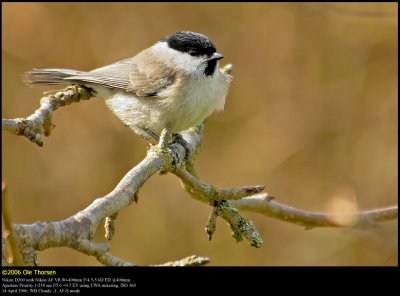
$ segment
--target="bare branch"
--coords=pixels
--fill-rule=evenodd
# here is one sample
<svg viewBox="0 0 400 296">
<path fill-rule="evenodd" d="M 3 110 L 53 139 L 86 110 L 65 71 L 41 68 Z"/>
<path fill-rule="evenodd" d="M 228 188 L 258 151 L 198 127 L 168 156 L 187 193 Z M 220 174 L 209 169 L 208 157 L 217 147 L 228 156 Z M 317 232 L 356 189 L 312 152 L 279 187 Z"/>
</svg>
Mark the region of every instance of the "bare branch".
<svg viewBox="0 0 400 296">
<path fill-rule="evenodd" d="M 150 149 L 145 159 L 125 175 L 124 177 L 113 191 L 104 197 L 96 199 L 90 206 L 65 220 L 57 222 L 39 222 L 29 225 L 15 224 L 14 227 L 16 232 L 21 240 L 19 245 L 30 246 L 37 250 L 43 250 L 52 247 L 68 246 L 79 251 L 92 250 L 86 247 L 82 248 L 80 241 L 91 240 L 102 219 L 106 217 L 112 216 L 132 203 L 136 194 L 145 181 L 162 168 L 169 167 L 172 157 L 167 154 L 161 154 L 155 149 Z M 99 257 L 97 252 L 90 253 L 97 258 L 103 258 L 103 260 L 109 260 L 110 256 Z M 119 262 L 115 260 L 111 262 Z"/>
<path fill-rule="evenodd" d="M 208 240 L 211 241 L 213 233 L 215 232 L 216 228 L 216 223 L 218 215 L 218 211 L 217 207 L 213 207 L 212 211 L 209 216 L 207 224 L 205 229 L 208 235 Z"/>
<path fill-rule="evenodd" d="M 90 99 L 93 95 L 90 90 L 82 86 L 71 86 L 62 91 L 57 92 L 56 94 L 43 97 L 40 102 L 40 108 L 36 110 L 33 114 L 26 118 L 6 119 L 2 119 L 2 129 L 16 135 L 21 135 L 26 137 L 31 141 L 35 143 L 39 146 L 43 146 L 41 135 L 49 136 L 55 126 L 52 122 L 52 112 L 56 110 L 60 107 L 68 105 L 72 103 Z"/>
<path fill-rule="evenodd" d="M 264 185 L 248 186 L 239 188 L 221 189 L 214 186 L 203 183 L 183 168 L 177 168 L 174 172 L 181 180 L 184 186 L 184 188 L 191 196 L 200 201 L 205 202 L 213 206 L 212 212 L 209 218 L 205 229 L 208 235 L 210 241 L 216 228 L 216 220 L 218 216 L 224 219 L 230 226 L 232 231 L 232 235 L 237 242 L 243 241 L 243 237 L 250 242 L 250 245 L 259 248 L 263 242 L 258 231 L 254 226 L 252 222 L 242 217 L 238 211 L 230 206 L 230 204 L 225 202 L 227 200 L 237 200 L 250 195 L 261 192 L 264 188 Z"/>
<path fill-rule="evenodd" d="M 130 205 L 133 201 L 137 202 L 139 189 L 151 176 L 158 172 L 171 172 L 179 177 L 184 188 L 193 198 L 213 206 L 206 228 L 210 240 L 216 228 L 217 217 L 223 218 L 230 226 L 236 241 L 240 241 L 244 238 L 248 240 L 252 246 L 261 247 L 262 239 L 252 222 L 242 217 L 237 209 L 255 212 L 284 221 L 304 226 L 308 229 L 315 227 L 363 227 L 372 226 L 382 222 L 397 219 L 398 215 L 397 206 L 369 211 L 353 213 L 352 224 L 342 224 L 337 222 L 338 215 L 304 211 L 272 201 L 272 197 L 267 194 L 258 194 L 264 189 L 264 185 L 248 186 L 237 188 L 223 189 L 201 182 L 194 166 L 194 160 L 200 148 L 202 139 L 203 125 L 183 131 L 182 136 L 186 144 L 175 143 L 170 145 L 178 159 L 186 160 L 173 166 L 173 158 L 170 152 L 162 147 L 154 146 L 149 149 L 146 157 L 137 165 L 126 174 L 113 191 L 103 197 L 96 199 L 86 208 L 74 215 L 64 220 L 55 222 L 37 222 L 29 225 L 19 224 L 12 224 L 12 229 L 22 253 L 24 262 L 28 264 L 37 264 L 36 251 L 54 247 L 66 246 L 88 255 L 93 256 L 101 263 L 112 266 L 135 266 L 136 264 L 125 261 L 110 254 L 108 245 L 93 242 L 93 236 L 101 221 L 106 218 L 105 230 L 107 239 L 111 239 L 115 228 L 115 220 L 120 210 Z M 41 135 L 49 136 L 54 126 L 52 122 L 52 112 L 58 108 L 85 99 L 89 99 L 92 95 L 89 89 L 79 86 L 73 86 L 49 96 L 44 97 L 41 101 L 41 107 L 33 114 L 25 119 L 2 119 L 2 128 L 16 135 L 23 135 L 39 146 L 43 145 Z M 161 266 L 195 266 L 207 264 L 210 259 L 195 256 L 191 256 L 180 260 L 166 263 Z M 232 65 L 228 65 L 221 70 L 228 73 L 232 70 Z M 191 151 L 190 156 L 186 155 L 186 151 Z"/>
<path fill-rule="evenodd" d="M 254 194 L 259 193 L 264 190 L 265 186 L 264 185 L 248 186 L 238 188 L 222 189 L 216 187 L 212 185 L 206 184 L 202 182 L 192 175 L 184 169 L 180 168 L 175 170 L 174 174 L 180 178 L 190 189 L 194 193 L 199 193 L 205 198 L 211 201 L 234 200 L 242 199 L 243 197 L 250 196 Z"/>
<path fill-rule="evenodd" d="M 201 257 L 194 255 L 193 255 L 186 258 L 180 260 L 168 262 L 160 265 L 154 265 L 157 266 L 202 266 L 210 262 L 210 259 L 205 257 Z"/>
<path fill-rule="evenodd" d="M 232 235 L 235 239 L 237 243 L 243 240 L 243 237 L 250 242 L 250 245 L 255 247 L 260 248 L 263 242 L 263 241 L 258 231 L 250 220 L 243 218 L 240 214 L 238 210 L 230 206 L 229 202 L 223 201 L 217 208 L 217 214 L 223 218 L 230 226 L 232 231 Z"/>
<path fill-rule="evenodd" d="M 77 245 L 76 250 L 81 252 L 90 256 L 95 256 L 98 261 L 103 264 L 107 266 L 136 266 L 136 264 L 131 263 L 114 256 L 109 253 L 109 245 L 105 244 L 96 243 L 90 240 L 80 240 Z"/>
<path fill-rule="evenodd" d="M 7 265 L 22 266 L 26 265 L 22 258 L 13 227 L 9 205 L 7 195 L 7 191 L 6 184 L 2 181 L 2 214 L 3 226 L 2 233 L 3 245 L 6 252 L 1 253 L 6 257 L 4 261 Z M 9 249 L 7 246 L 7 241 L 9 244 Z"/>
<path fill-rule="evenodd" d="M 345 219 L 353 222 L 349 224 L 341 224 L 336 221 L 341 221 L 340 215 L 327 213 L 311 212 L 302 210 L 276 202 L 275 200 L 271 200 L 268 194 L 260 194 L 251 197 L 247 197 L 240 200 L 230 202 L 233 207 L 241 210 L 260 213 L 260 214 L 287 222 L 303 226 L 307 229 L 311 229 L 315 227 L 349 227 L 364 228 L 374 226 L 381 222 L 383 222 L 398 219 L 398 206 L 393 206 L 385 208 L 371 210 L 353 213 L 353 219 Z"/>
</svg>

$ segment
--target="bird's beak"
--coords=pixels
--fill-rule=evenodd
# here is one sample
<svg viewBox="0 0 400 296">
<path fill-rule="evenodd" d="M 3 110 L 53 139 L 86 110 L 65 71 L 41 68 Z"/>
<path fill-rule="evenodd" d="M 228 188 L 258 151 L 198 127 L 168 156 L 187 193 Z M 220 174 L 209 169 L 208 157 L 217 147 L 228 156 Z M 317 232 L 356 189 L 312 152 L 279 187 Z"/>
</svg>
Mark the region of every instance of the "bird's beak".
<svg viewBox="0 0 400 296">
<path fill-rule="evenodd" d="M 219 60 L 225 57 L 221 54 L 219 53 L 214 53 L 208 60 L 208 61 L 215 60 Z"/>
</svg>

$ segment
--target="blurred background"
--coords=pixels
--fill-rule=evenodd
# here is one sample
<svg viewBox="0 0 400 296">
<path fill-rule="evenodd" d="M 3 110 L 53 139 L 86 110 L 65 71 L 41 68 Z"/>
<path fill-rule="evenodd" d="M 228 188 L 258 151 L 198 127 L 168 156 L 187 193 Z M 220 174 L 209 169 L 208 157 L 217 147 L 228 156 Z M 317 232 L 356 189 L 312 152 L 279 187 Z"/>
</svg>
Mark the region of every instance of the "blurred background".
<svg viewBox="0 0 400 296">
<path fill-rule="evenodd" d="M 90 70 L 136 54 L 165 36 L 180 30 L 193 30 L 209 36 L 226 58 L 221 62 L 234 64 L 234 80 L 223 112 L 213 115 L 207 122 L 202 152 L 196 163 L 203 181 L 221 187 L 265 184 L 268 192 L 279 202 L 311 211 L 328 211 L 365 210 L 397 204 L 398 182 L 398 34 L 397 3 L 128 3 L 2 3 L 2 118 L 26 117 L 37 109 L 42 92 L 53 89 L 49 87 L 30 88 L 23 84 L 21 75 L 32 68 L 53 67 Z M 245 242 L 237 244 L 231 236 L 229 226 L 220 219 L 213 239 L 210 243 L 204 230 L 210 210 L 209 206 L 193 200 L 182 190 L 176 176 L 170 174 L 151 178 L 140 191 L 138 202 L 120 212 L 115 236 L 111 243 L 111 254 L 141 265 L 157 264 L 195 254 L 211 258 L 212 265 L 398 265 L 398 221 L 388 222 L 372 230 L 346 229 L 314 229 L 308 232 L 301 227 L 248 212 L 241 213 L 253 221 L 263 237 L 264 245 L 257 250 Z M 62 220 L 88 206 L 94 199 L 110 192 L 124 175 L 145 156 L 147 142 L 135 135 L 111 113 L 99 98 L 58 109 L 54 114 L 55 130 L 41 148 L 22 137 L 2 133 L 2 178 L 7 184 L 14 223 Z M 58 248 L 38 253 L 40 265 L 100 265 L 95 259 L 66 248 Z M 104 242 L 103 229 L 99 228 L 94 239 Z"/>
</svg>

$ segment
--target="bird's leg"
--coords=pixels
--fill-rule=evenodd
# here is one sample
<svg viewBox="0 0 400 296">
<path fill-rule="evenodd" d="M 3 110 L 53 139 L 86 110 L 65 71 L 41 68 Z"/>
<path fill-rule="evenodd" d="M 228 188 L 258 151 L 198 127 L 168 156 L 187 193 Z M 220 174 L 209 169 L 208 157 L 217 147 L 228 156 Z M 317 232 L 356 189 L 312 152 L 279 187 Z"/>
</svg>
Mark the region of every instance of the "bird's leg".
<svg viewBox="0 0 400 296">
<path fill-rule="evenodd" d="M 159 142 L 160 138 L 157 134 L 152 131 L 148 129 L 144 129 L 144 133 L 145 132 L 152 138 L 158 142 Z"/>
</svg>

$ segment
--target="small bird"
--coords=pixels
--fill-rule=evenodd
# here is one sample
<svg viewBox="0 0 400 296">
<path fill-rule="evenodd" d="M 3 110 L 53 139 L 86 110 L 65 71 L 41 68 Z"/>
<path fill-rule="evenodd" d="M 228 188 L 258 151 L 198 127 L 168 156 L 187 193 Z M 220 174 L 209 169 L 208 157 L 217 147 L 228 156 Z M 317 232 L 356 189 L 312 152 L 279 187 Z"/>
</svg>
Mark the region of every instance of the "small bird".
<svg viewBox="0 0 400 296">
<path fill-rule="evenodd" d="M 203 34 L 187 31 L 179 31 L 168 36 L 134 56 L 88 72 L 65 69 L 35 69 L 25 73 L 25 82 L 29 85 L 43 85 L 66 84 L 82 85 L 88 88 L 98 97 L 104 99 L 106 104 L 124 124 L 128 126 L 137 134 L 146 139 L 155 138 L 159 143 L 160 147 L 166 147 L 171 133 L 175 134 L 201 123 L 215 111 L 223 110 L 232 77 L 219 71 L 219 60 L 225 56 L 216 52 L 216 48 L 213 42 Z"/>
</svg>

